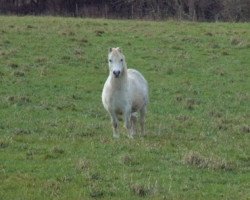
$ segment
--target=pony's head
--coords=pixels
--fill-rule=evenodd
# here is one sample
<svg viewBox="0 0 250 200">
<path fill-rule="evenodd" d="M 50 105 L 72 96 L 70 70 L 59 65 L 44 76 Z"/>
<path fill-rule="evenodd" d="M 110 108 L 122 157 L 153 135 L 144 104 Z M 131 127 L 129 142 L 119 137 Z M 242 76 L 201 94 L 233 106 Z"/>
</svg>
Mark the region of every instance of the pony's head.
<svg viewBox="0 0 250 200">
<path fill-rule="evenodd" d="M 109 69 L 111 74 L 116 78 L 118 78 L 122 76 L 126 69 L 125 57 L 122 53 L 121 49 L 118 47 L 116 48 L 110 48 L 108 56 Z"/>
</svg>

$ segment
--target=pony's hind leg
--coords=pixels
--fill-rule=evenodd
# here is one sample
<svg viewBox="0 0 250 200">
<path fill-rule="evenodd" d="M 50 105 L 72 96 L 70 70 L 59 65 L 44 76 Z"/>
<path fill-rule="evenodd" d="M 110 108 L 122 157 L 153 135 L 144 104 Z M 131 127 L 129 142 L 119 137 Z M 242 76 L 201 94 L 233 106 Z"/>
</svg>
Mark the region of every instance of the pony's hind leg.
<svg viewBox="0 0 250 200">
<path fill-rule="evenodd" d="M 131 127 L 132 135 L 133 137 L 136 133 L 137 132 L 136 127 L 137 117 L 135 113 L 132 113 L 131 116 Z"/>
<path fill-rule="evenodd" d="M 145 122 L 146 109 L 145 105 L 140 111 L 140 121 L 141 131 L 141 135 L 145 135 L 145 126 L 144 128 Z"/>
</svg>

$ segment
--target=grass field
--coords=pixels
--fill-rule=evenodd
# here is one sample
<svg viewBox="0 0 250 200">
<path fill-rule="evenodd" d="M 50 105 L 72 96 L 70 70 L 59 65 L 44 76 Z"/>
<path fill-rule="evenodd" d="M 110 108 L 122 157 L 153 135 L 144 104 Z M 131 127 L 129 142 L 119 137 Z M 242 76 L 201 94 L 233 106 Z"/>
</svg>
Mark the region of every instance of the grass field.
<svg viewBox="0 0 250 200">
<path fill-rule="evenodd" d="M 171 199 L 249 199 L 250 195 L 250 45 L 250 23 L 206 23 L 129 21 L 43 17 L 8 17 L 0 16 L 0 23 L 0 199 Z M 148 108 L 145 137 L 136 137 L 132 140 L 127 137 L 125 127 L 121 126 L 121 139 L 113 140 L 110 120 L 101 103 L 101 91 L 108 74 L 107 58 L 108 48 L 117 46 L 122 47 L 129 67 L 133 67 L 141 71 L 150 84 L 150 104 Z"/>
</svg>

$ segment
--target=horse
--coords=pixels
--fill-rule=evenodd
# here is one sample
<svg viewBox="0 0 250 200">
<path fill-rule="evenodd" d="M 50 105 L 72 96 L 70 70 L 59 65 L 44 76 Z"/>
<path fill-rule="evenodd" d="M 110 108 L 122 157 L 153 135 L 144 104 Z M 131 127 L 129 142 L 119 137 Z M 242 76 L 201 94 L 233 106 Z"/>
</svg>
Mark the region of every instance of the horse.
<svg viewBox="0 0 250 200">
<path fill-rule="evenodd" d="M 104 107 L 108 112 L 110 116 L 113 129 L 113 137 L 118 139 L 120 135 L 118 131 L 118 122 L 119 116 L 123 116 L 124 122 L 127 129 L 129 138 L 133 138 L 136 133 L 136 129 L 137 113 L 140 113 L 140 118 L 141 134 L 144 135 L 145 134 L 145 130 L 144 126 L 145 122 L 146 108 L 149 100 L 148 93 L 148 84 L 146 80 L 140 72 L 134 69 L 127 69 L 127 65 L 125 59 L 125 57 L 119 47 L 115 48 L 110 48 L 108 53 L 109 75 L 104 85 L 102 93 L 102 102 Z"/>
</svg>

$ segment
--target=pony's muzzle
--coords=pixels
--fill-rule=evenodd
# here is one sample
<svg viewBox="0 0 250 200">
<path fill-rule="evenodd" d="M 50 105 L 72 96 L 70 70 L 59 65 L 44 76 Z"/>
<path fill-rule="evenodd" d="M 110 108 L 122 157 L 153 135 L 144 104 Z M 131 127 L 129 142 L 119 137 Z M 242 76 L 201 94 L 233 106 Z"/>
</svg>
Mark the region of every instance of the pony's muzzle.
<svg viewBox="0 0 250 200">
<path fill-rule="evenodd" d="M 114 73 L 115 78 L 118 78 L 121 72 L 118 70 L 117 71 L 113 71 L 113 75 Z"/>
</svg>

